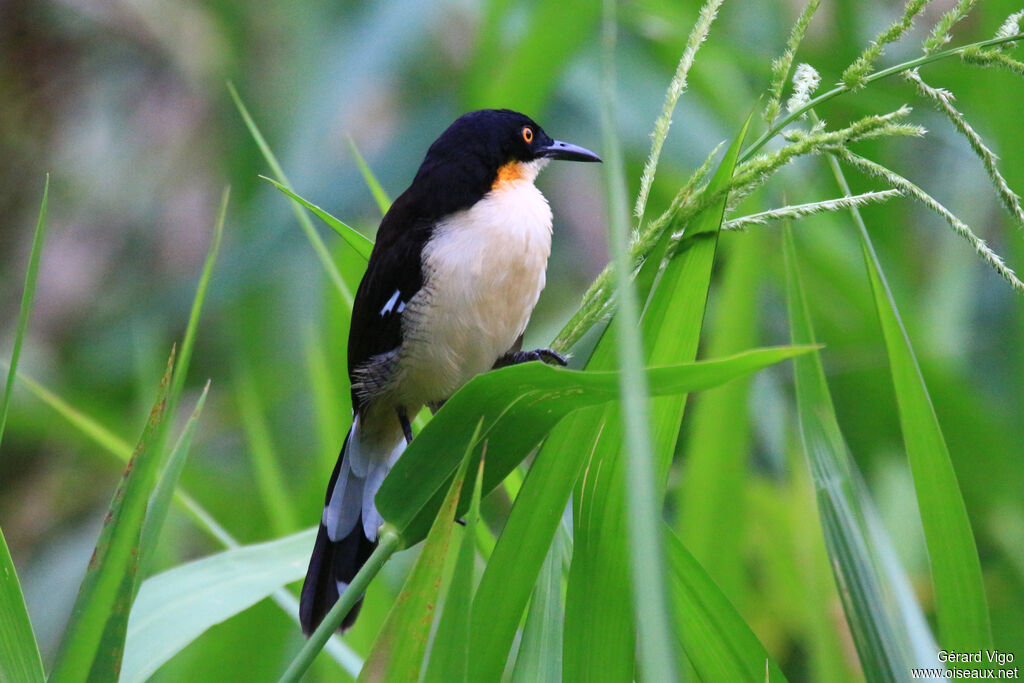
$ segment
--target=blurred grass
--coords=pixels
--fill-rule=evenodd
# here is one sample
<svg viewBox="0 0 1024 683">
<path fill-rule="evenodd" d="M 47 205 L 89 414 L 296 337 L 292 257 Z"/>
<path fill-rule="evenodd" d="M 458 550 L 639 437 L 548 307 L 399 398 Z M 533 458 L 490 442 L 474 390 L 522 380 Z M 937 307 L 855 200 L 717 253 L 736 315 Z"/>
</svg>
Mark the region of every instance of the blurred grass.
<svg viewBox="0 0 1024 683">
<path fill-rule="evenodd" d="M 0 33 L 0 145 L 8 162 L 0 172 L 0 206 L 12 227 L 33 223 L 42 169 L 58 169 L 50 187 L 51 229 L 21 369 L 122 442 L 137 429 L 146 409 L 135 367 L 145 368 L 149 388 L 158 374 L 153 359 L 184 326 L 220 188 L 229 179 L 233 189 L 232 219 L 184 394 L 195 399 L 208 376 L 224 389 L 210 398 L 182 481 L 196 501 L 243 543 L 272 537 L 239 416 L 231 367 L 248 366 L 279 460 L 282 484 L 299 520 L 315 521 L 345 415 L 345 311 L 277 192 L 255 177 L 265 167 L 222 89 L 225 76 L 232 77 L 303 194 L 368 235 L 381 214 L 346 146 L 350 134 L 390 197 L 404 189 L 429 141 L 467 105 L 524 106 L 555 136 L 596 148 L 596 10 L 536 2 L 491 2 L 477 10 L 451 3 L 393 9 L 322 3 L 293 7 L 223 1 L 191 6 L 15 5 Z M 1024 579 L 1019 568 L 1024 464 L 1018 456 L 1024 439 L 1024 306 L 939 220 L 908 203 L 898 201 L 862 210 L 900 312 L 943 431 L 977 544 L 996 648 L 1024 653 Z M 704 566 L 728 595 L 790 680 L 856 679 L 848 635 L 833 601 L 816 611 L 801 602 L 837 600 L 807 495 L 790 463 L 786 429 L 795 419 L 786 376 L 771 372 L 720 420 L 750 421 L 740 501 L 750 513 L 729 567 Z M 101 516 L 121 466 L 44 404 L 16 390 L 0 457 L 0 519 L 37 629 L 60 632 L 70 599 L 52 588 L 80 578 L 68 538 L 94 540 L 94 529 L 82 525 Z M 801 267 L 838 421 L 873 492 L 891 470 L 907 473 L 884 341 L 856 239 L 845 216 L 822 216 L 798 223 Z M 710 148 L 733 135 L 770 77 L 769 61 L 779 52 L 802 3 L 727 3 L 692 71 L 651 190 L 651 211 L 664 207 Z M 700 3 L 645 0 L 621 7 L 618 103 L 628 182 L 635 193 L 655 117 Z M 980 164 L 940 116 L 920 106 L 913 118 L 931 130 L 925 141 L 862 142 L 855 151 L 885 163 L 940 197 L 1018 268 L 1024 263 L 1024 245 L 1001 211 Z M 534 329 L 556 329 L 606 256 L 598 176 L 551 166 L 540 179 L 556 215 L 555 253 Z M 257 680 L 278 669 L 299 643 L 297 629 L 278 609 L 258 606 L 209 632 L 156 673 L 156 680 L 176 680 L 221 667 Z M 998 153 L 1010 187 L 1024 188 L 1018 113 L 1024 105 L 1019 77 L 951 62 L 928 66 L 928 82 L 954 91 L 960 108 Z M 798 53 L 831 83 L 898 9 L 889 2 L 824 2 Z M 29 259 L 30 230 L 0 230 L 0 351 L 12 349 L 21 276 Z M 757 263 L 755 343 L 786 340 L 780 251 L 772 240 Z M 833 195 L 832 183 L 814 163 L 794 165 L 778 182 L 747 202 L 752 211 L 776 205 L 783 190 L 794 203 Z M 912 100 L 913 89 L 895 79 L 831 102 L 819 112 L 829 121 L 845 121 Z M 164 568 L 217 548 L 174 508 L 157 561 Z M 974 14 L 954 28 L 954 45 L 990 36 L 1019 1 L 983 0 Z M 363 655 L 401 578 L 390 572 L 372 590 L 354 639 Z M 898 547 L 927 615 L 936 615 L 924 546 L 909 540 Z M 892 46 L 883 64 L 917 56 L 912 48 L 945 6 L 935 2 L 906 46 Z M 350 249 L 328 234 L 326 245 L 345 282 L 359 277 Z M 668 487 L 686 493 L 688 447 L 681 446 Z M 904 508 L 882 509 L 889 532 L 907 527 Z M 887 496 L 914 498 L 910 477 L 897 477 Z M 877 183 L 850 175 L 852 192 L 878 189 Z M 728 304 L 711 295 L 709 320 Z"/>
</svg>

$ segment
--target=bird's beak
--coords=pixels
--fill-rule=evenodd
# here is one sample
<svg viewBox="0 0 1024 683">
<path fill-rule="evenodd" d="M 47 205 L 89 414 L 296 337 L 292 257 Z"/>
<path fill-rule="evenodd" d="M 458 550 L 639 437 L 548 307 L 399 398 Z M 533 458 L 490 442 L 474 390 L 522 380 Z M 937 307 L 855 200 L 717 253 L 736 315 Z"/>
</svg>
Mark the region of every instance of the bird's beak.
<svg viewBox="0 0 1024 683">
<path fill-rule="evenodd" d="M 543 157 L 554 159 L 589 162 L 601 162 L 602 160 L 596 154 L 585 148 L 569 143 L 555 140 L 549 145 L 538 150 Z"/>
</svg>

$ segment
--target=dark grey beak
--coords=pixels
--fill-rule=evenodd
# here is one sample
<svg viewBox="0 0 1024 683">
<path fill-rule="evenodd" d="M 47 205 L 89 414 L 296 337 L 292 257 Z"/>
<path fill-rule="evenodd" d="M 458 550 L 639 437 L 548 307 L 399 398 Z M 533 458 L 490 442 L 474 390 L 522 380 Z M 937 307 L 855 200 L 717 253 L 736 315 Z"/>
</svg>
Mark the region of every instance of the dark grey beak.
<svg viewBox="0 0 1024 683">
<path fill-rule="evenodd" d="M 580 146 L 556 140 L 546 147 L 540 148 L 538 151 L 543 157 L 562 160 L 589 162 L 601 162 L 602 160 L 595 154 L 589 150 Z"/>
</svg>

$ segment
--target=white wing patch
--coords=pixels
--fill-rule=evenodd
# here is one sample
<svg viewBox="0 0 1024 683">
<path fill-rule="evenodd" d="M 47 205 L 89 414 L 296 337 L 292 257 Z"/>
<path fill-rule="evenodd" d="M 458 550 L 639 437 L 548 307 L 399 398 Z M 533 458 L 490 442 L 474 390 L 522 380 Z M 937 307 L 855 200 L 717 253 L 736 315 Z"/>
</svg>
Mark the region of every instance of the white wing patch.
<svg viewBox="0 0 1024 683">
<path fill-rule="evenodd" d="M 400 313 L 405 309 L 405 301 L 399 301 L 400 291 L 396 290 L 381 310 L 379 314 L 383 317 L 395 311 L 397 304 L 397 312 Z"/>
</svg>

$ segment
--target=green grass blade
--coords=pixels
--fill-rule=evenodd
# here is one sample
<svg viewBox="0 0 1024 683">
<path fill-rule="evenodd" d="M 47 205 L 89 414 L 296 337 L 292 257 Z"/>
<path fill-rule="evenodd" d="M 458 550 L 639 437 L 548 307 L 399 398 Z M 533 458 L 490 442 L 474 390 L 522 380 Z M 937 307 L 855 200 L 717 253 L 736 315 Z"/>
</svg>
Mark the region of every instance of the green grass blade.
<svg viewBox="0 0 1024 683">
<path fill-rule="evenodd" d="M 551 367 L 540 363 L 528 363 L 478 375 L 449 399 L 406 450 L 384 482 L 376 498 L 379 511 L 402 535 L 408 545 L 423 539 L 433 519 L 450 480 L 461 461 L 462 451 L 459 444 L 468 442 L 473 426 L 484 417 L 481 440 L 489 441 L 487 462 L 483 484 L 485 494 L 501 482 L 544 437 L 561 418 L 576 409 L 615 400 L 618 396 L 618 372 L 583 372 Z M 779 347 L 749 351 L 729 358 L 648 369 L 648 381 L 652 396 L 678 394 L 714 386 L 793 356 L 808 352 L 811 347 Z M 460 506 L 460 513 L 468 506 L 468 491 L 465 505 Z"/>
<path fill-rule="evenodd" d="M 382 216 L 386 214 L 390 208 L 391 204 L 391 200 L 366 162 L 351 136 L 347 136 L 350 149 L 363 177 L 381 212 Z"/>
<path fill-rule="evenodd" d="M 890 681 L 905 680 L 912 658 L 920 659 L 921 647 L 905 610 L 892 604 L 901 600 L 914 605 L 915 599 L 908 589 L 891 580 L 893 565 L 883 569 L 876 540 L 880 529 L 869 527 L 870 503 L 864 493 L 838 425 L 819 354 L 809 354 L 794 361 L 798 412 L 802 442 L 816 490 L 820 518 L 836 582 L 864 673 L 868 680 Z M 795 341 L 813 344 L 814 334 L 800 281 L 790 227 L 784 227 L 784 250 L 791 338 Z M 918 665 L 936 666 L 932 659 Z"/>
<path fill-rule="evenodd" d="M 482 423 L 480 419 L 472 438 L 465 445 L 462 461 L 428 534 L 423 548 L 399 595 L 374 643 L 359 677 L 359 681 L 418 681 L 433 620 L 440 585 L 463 481 L 474 451 Z"/>
<path fill-rule="evenodd" d="M 170 389 L 166 413 L 168 423 L 172 423 L 176 414 L 176 407 L 182 393 L 189 368 L 198 324 L 215 263 L 219 252 L 230 195 L 230 188 L 226 187 L 223 192 L 211 243 L 208 249 L 187 324 Z"/>
<path fill-rule="evenodd" d="M 279 465 L 279 460 L 274 447 L 251 369 L 243 361 L 236 375 L 236 395 L 245 435 L 250 447 L 250 454 L 258 490 L 270 525 L 276 537 L 283 536 L 299 528 L 297 513 L 292 502 Z"/>
<path fill-rule="evenodd" d="M 886 345 L 899 414 L 901 429 L 914 484 L 930 561 L 940 639 L 944 649 L 971 652 L 992 648 L 992 636 L 980 562 L 969 518 L 947 447 L 916 357 L 860 212 L 854 207 L 851 212 L 859 234 L 861 247 Z M 829 155 L 828 160 L 842 192 L 849 195 L 850 190 L 836 157 Z"/>
<path fill-rule="evenodd" d="M 21 348 L 27 329 L 33 303 L 39 266 L 47 229 L 49 175 L 47 174 L 30 256 L 16 329 L 11 359 L 8 370 L 8 374 L 0 408 L 0 444 L 2 442 L 19 361 Z"/>
<path fill-rule="evenodd" d="M 347 308 L 351 309 L 353 298 L 353 288 L 342 277 L 323 240 L 300 205 L 293 203 L 294 213 L 330 280 Z M 241 99 L 233 85 L 230 81 L 227 86 L 231 96 L 250 133 L 270 168 L 281 184 L 290 189 L 290 184 L 275 156 Z"/>
<path fill-rule="evenodd" d="M 150 497 L 138 551 L 140 563 L 138 573 L 143 579 L 150 573 L 149 569 L 173 496 L 174 492 L 188 456 L 194 434 L 211 384 L 207 382 L 177 442 L 169 455 L 165 466 Z"/>
<path fill-rule="evenodd" d="M 744 378 L 702 393 L 693 405 L 687 439 L 682 449 L 686 456 L 684 477 L 677 493 L 676 526 L 687 547 L 729 596 L 743 583 L 742 549 L 747 512 L 738 501 L 744 501 L 750 445 L 748 410 L 749 380 Z M 757 335 L 757 287 L 763 255 L 761 235 L 749 234 L 723 245 L 727 250 L 706 353 L 715 357 L 753 346 Z"/>
<path fill-rule="evenodd" d="M 283 184 L 265 176 L 258 176 L 270 183 L 294 201 L 313 212 L 340 236 L 367 261 L 373 248 L 373 242 L 364 235 L 316 205 L 301 197 Z"/>
<path fill-rule="evenodd" d="M 307 671 L 316 657 L 334 637 L 345 615 L 349 613 L 355 604 L 364 594 L 370 582 L 380 571 L 383 565 L 401 546 L 401 538 L 389 525 L 384 525 L 381 529 L 377 547 L 357 573 L 346 590 L 324 618 L 320 625 L 302 647 L 280 679 L 280 683 L 298 683 Z M 289 592 L 288 596 L 293 604 L 296 602 Z"/>
<path fill-rule="evenodd" d="M 565 654 L 565 678 L 583 681 L 603 674 L 619 680 L 634 676 L 634 613 L 621 598 L 629 590 L 630 570 L 625 540 L 633 533 L 627 524 L 628 510 L 623 483 L 632 464 L 623 454 L 618 422 L 607 421 L 586 476 L 578 483 L 575 498 L 579 503 L 574 519 L 574 552 L 566 599 Z M 682 240 L 652 291 L 641 322 L 648 366 L 691 362 L 696 353 L 726 199 L 724 192 L 719 201 L 695 217 L 687 227 Z M 656 501 L 661 500 L 686 401 L 685 394 L 650 401 L 649 408 L 655 458 Z M 749 120 L 724 156 L 706 191 L 716 193 L 730 181 Z"/>
<path fill-rule="evenodd" d="M 621 323 L 615 327 L 620 376 L 619 383 L 622 436 L 621 445 L 628 463 L 625 473 L 626 495 L 625 517 L 628 524 L 629 573 L 636 623 L 640 675 L 646 680 L 675 680 L 676 659 L 669 615 L 661 536 L 661 498 L 657 492 L 651 425 L 647 412 L 648 393 L 644 371 L 643 339 L 640 328 L 640 304 L 632 281 L 628 237 L 631 233 L 622 153 L 617 134 L 614 54 L 617 30 L 616 0 L 605 0 L 603 15 L 603 67 L 601 109 L 602 135 L 606 174 L 609 248 L 615 267 L 615 291 L 618 304 L 616 314 Z"/>
<path fill-rule="evenodd" d="M 435 634 L 424 681 L 428 683 L 447 683 L 467 680 L 470 640 L 470 625 L 475 577 L 476 546 L 482 489 L 483 471 L 486 455 L 481 460 L 475 479 L 472 498 L 468 512 L 464 520 L 464 532 L 438 627 Z"/>
<path fill-rule="evenodd" d="M 758 682 L 766 680 L 785 681 L 785 676 L 732 604 L 704 569 L 671 530 L 666 530 L 666 546 L 671 565 L 671 583 L 677 629 L 682 634 L 687 656 L 703 681 L 745 681 Z"/>
<path fill-rule="evenodd" d="M 534 588 L 512 677 L 513 683 L 533 683 L 537 681 L 557 681 L 561 678 L 563 645 L 562 630 L 564 615 L 562 592 L 562 568 L 570 550 L 567 534 L 557 534 L 545 559 Z"/>
<path fill-rule="evenodd" d="M 112 651 L 100 648 L 100 643 L 112 635 L 106 629 L 121 619 L 126 627 L 134 585 L 132 580 L 138 565 L 138 548 L 148 500 L 159 474 L 161 434 L 174 360 L 173 351 L 158 391 L 158 396 L 145 428 L 111 503 L 107 517 L 81 586 L 50 677 L 56 683 L 83 680 L 90 676 L 113 678 L 120 666 L 123 643 L 123 630 L 120 645 Z"/>
<path fill-rule="evenodd" d="M 162 665 L 213 626 L 247 609 L 283 586 L 304 577 L 310 547 L 316 534 L 311 529 L 269 542 L 232 549 L 181 565 L 147 579 L 142 585 L 130 615 L 124 660 L 120 680 L 125 683 L 148 680 Z"/>
<path fill-rule="evenodd" d="M 68 403 L 56 394 L 25 373 L 19 372 L 17 376 L 18 381 L 41 401 L 55 411 L 77 430 L 100 447 L 104 451 L 116 456 L 121 462 L 127 462 L 132 452 L 132 446 L 126 441 L 121 438 L 92 418 Z"/>
<path fill-rule="evenodd" d="M 5 681 L 30 683 L 41 682 L 45 680 L 44 672 L 39 650 L 34 635 L 17 574 L 2 530 L 0 530 L 0 680 Z"/>
</svg>

